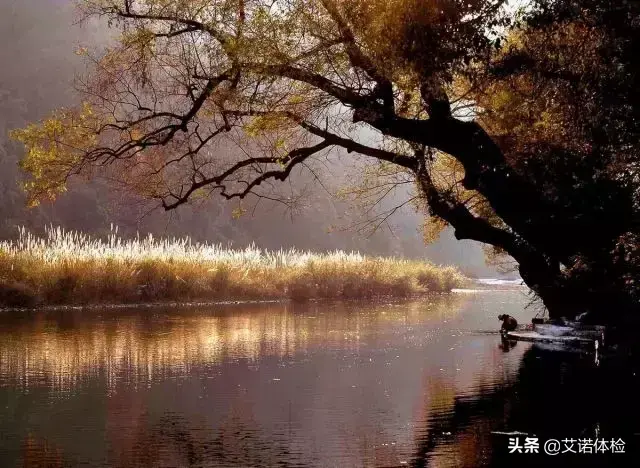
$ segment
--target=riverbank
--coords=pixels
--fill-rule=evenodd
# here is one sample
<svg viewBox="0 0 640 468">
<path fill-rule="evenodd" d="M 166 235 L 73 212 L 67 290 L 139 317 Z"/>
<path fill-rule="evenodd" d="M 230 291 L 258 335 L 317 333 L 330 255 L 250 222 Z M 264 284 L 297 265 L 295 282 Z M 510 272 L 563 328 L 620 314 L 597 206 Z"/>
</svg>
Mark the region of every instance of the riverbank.
<svg viewBox="0 0 640 468">
<path fill-rule="evenodd" d="M 124 304 L 146 302 L 253 300 L 363 299 L 383 296 L 400 297 L 433 292 L 447 292 L 464 286 L 469 282 L 456 268 L 439 266 L 427 262 L 393 258 L 373 257 L 339 251 L 327 253 L 313 253 L 294 250 L 266 251 L 257 248 L 231 249 L 217 245 L 193 243 L 188 239 L 155 239 L 151 237 L 124 240 L 114 231 L 104 240 L 79 233 L 50 228 L 42 238 L 21 229 L 17 240 L 0 243 L 0 307 L 31 307 L 42 305 Z"/>
</svg>

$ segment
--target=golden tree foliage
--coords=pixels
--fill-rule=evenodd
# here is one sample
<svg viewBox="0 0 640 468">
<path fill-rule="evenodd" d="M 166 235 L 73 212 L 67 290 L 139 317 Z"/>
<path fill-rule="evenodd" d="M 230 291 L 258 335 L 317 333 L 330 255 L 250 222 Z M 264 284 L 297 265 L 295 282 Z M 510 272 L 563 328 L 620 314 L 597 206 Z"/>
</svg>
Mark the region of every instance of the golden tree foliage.
<svg viewBox="0 0 640 468">
<path fill-rule="evenodd" d="M 166 207 L 178 206 L 205 186 L 229 196 L 244 196 L 266 181 L 289 175 L 274 171 L 288 171 L 309 157 L 338 146 L 375 157 L 397 161 L 392 154 L 366 147 L 357 140 L 362 124 L 354 124 L 348 109 L 361 102 L 384 102 L 401 116 L 428 117 L 421 102 L 421 87 L 426 82 L 447 88 L 450 74 L 470 59 L 485 33 L 483 27 L 502 2 L 485 0 L 372 0 L 196 0 L 172 1 L 150 0 L 82 0 L 79 7 L 85 16 L 102 16 L 122 32 L 116 44 L 96 56 L 84 48 L 79 50 L 92 65 L 88 74 L 79 78 L 79 89 L 87 103 L 101 117 L 87 125 L 84 113 L 58 115 L 15 134 L 29 150 L 23 167 L 32 176 L 27 188 L 34 203 L 43 198 L 51 198 L 62 190 L 70 174 L 90 165 L 98 175 L 107 175 L 147 197 L 156 198 Z M 238 165 L 237 157 L 248 154 L 252 160 Z M 405 145 L 400 154 L 410 156 L 412 150 Z M 48 137 L 55 145 L 43 143 Z"/>
<path fill-rule="evenodd" d="M 378 160 L 365 171 L 360 183 L 344 192 L 363 204 L 367 213 L 395 188 L 414 186 L 418 170 L 426 170 L 447 206 L 462 206 L 473 216 L 487 218 L 493 226 L 505 227 L 486 200 L 476 190 L 463 189 L 464 170 L 459 161 L 442 151 L 430 150 L 427 165 L 420 165 L 427 147 L 374 122 L 379 116 L 423 123 L 442 114 L 435 105 L 449 100 L 457 118 L 470 106 L 465 97 L 468 90 L 452 79 L 483 58 L 489 42 L 486 34 L 503 23 L 502 0 L 195 0 L 82 0 L 79 5 L 83 15 L 104 17 L 120 34 L 115 44 L 99 53 L 80 48 L 90 65 L 88 74 L 78 77 L 78 89 L 86 103 L 82 110 L 68 111 L 15 133 L 29 151 L 22 165 L 31 178 L 26 186 L 33 204 L 62 192 L 71 175 L 78 173 L 104 177 L 169 209 L 216 192 L 226 197 L 242 199 L 249 195 L 278 198 L 271 185 L 338 147 L 346 157 L 353 152 Z M 407 191 L 407 202 L 427 211 L 430 202 L 419 187 Z M 434 238 L 447 224 L 432 208 L 426 238 Z M 377 229 L 399 206 L 365 221 L 364 229 Z M 247 210 L 239 205 L 238 216 Z"/>
<path fill-rule="evenodd" d="M 579 133 L 576 122 L 581 120 L 580 115 L 587 115 L 591 103 L 581 95 L 585 90 L 578 84 L 581 80 L 586 84 L 597 79 L 598 74 L 605 73 L 608 65 L 598 58 L 598 50 L 602 45 L 602 37 L 598 30 L 591 26 L 580 22 L 560 23 L 535 32 L 529 30 L 515 30 L 511 32 L 502 48 L 492 58 L 492 65 L 482 73 L 474 76 L 474 82 L 466 85 L 471 89 L 469 97 L 473 99 L 479 111 L 478 118 L 490 134 L 501 143 L 508 154 L 522 153 L 538 142 L 551 146 L 564 147 L 568 152 L 579 154 L 590 150 L 589 136 Z M 536 63 L 536 67 L 531 66 L 532 61 Z"/>
<path fill-rule="evenodd" d="M 32 124 L 23 129 L 13 131 L 11 136 L 25 145 L 29 149 L 21 163 L 21 168 L 31 174 L 32 179 L 24 184 L 26 190 L 29 194 L 29 204 L 34 207 L 43 199 L 54 199 L 59 194 L 66 190 L 66 181 L 71 174 L 80 171 L 83 161 L 83 155 L 96 144 L 99 121 L 89 104 L 85 103 L 80 109 L 72 110 L 61 110 L 39 124 Z"/>
</svg>

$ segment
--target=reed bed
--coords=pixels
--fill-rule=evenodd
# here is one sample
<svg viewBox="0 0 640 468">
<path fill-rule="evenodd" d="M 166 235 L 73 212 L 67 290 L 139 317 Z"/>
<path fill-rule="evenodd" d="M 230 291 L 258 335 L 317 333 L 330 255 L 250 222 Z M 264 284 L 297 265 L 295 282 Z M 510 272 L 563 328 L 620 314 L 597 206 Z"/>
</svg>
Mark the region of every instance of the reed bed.
<svg viewBox="0 0 640 468">
<path fill-rule="evenodd" d="M 49 227 L 43 236 L 37 236 L 22 227 L 16 240 L 0 242 L 0 307 L 32 307 L 42 304 L 61 305 L 233 300 L 289 299 L 298 300 L 318 299 L 369 298 L 384 296 L 404 296 L 432 292 L 446 292 L 466 284 L 466 279 L 456 268 L 438 266 L 427 262 L 393 258 L 373 257 L 340 251 L 317 253 L 289 250 L 267 251 L 253 246 L 243 249 L 227 248 L 221 245 L 192 242 L 189 238 L 156 239 L 152 236 L 125 239 L 119 236 L 116 228 L 105 238 L 94 237 L 78 232 Z"/>
</svg>

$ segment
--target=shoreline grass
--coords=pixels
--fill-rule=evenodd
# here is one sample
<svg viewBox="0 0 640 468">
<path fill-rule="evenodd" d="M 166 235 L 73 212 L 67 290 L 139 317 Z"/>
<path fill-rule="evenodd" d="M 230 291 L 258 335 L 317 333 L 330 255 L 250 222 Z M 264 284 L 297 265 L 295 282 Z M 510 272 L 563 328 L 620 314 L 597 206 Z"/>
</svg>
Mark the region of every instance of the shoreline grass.
<svg viewBox="0 0 640 468">
<path fill-rule="evenodd" d="M 433 292 L 442 293 L 465 285 L 468 281 L 456 268 L 439 266 L 423 261 L 368 256 L 340 251 L 319 254 L 294 250 L 265 251 L 253 246 L 243 249 L 226 248 L 220 245 L 193 243 L 188 239 L 156 239 L 150 235 L 144 238 L 124 239 L 118 236 L 116 229 L 104 240 L 77 232 L 50 227 L 41 238 L 21 227 L 17 240 L 0 242 L 0 307 L 34 307 L 40 305 L 76 305 L 157 302 L 290 299 L 295 300 L 324 299 L 362 299 L 386 296 L 401 297 Z"/>
</svg>

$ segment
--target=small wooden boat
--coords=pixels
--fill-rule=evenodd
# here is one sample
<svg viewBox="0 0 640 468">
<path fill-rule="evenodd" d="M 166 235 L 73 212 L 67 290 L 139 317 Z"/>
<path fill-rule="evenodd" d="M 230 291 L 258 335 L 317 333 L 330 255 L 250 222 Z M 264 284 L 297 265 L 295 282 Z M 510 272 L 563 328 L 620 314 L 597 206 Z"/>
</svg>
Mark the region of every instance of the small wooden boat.
<svg viewBox="0 0 640 468">
<path fill-rule="evenodd" d="M 604 345 L 604 327 L 600 326 L 585 325 L 578 322 L 566 322 L 562 325 L 553 324 L 548 323 L 534 323 L 532 330 L 518 330 L 507 332 L 506 335 L 507 339 L 511 339 L 521 341 L 547 343 L 554 343 L 575 346 L 582 346 L 598 348 Z"/>
<path fill-rule="evenodd" d="M 575 336 L 566 336 L 562 335 L 560 336 L 545 334 L 533 330 L 529 331 L 526 330 L 522 331 L 506 332 L 506 338 L 521 341 L 551 343 L 558 343 L 576 345 L 594 345 L 594 339 L 590 338 Z"/>
</svg>

